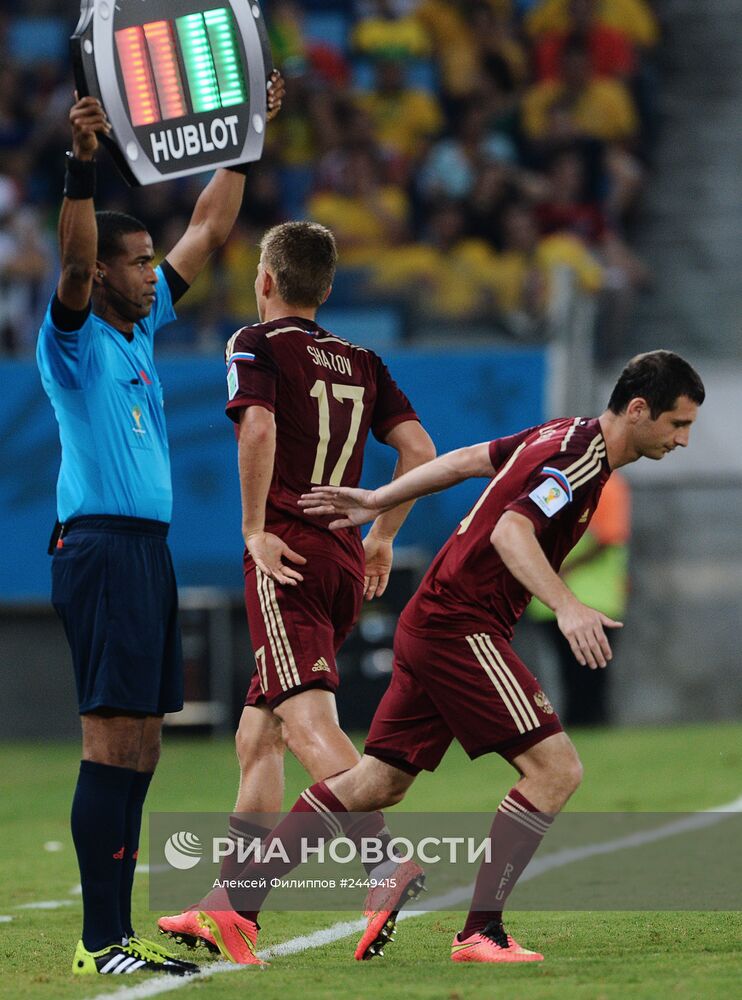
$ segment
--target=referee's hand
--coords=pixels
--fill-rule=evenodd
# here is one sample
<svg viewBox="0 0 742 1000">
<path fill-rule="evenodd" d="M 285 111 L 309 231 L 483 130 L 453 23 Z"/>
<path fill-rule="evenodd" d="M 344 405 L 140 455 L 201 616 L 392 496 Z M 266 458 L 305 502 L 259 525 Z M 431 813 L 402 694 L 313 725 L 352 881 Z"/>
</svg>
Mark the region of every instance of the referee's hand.
<svg viewBox="0 0 742 1000">
<path fill-rule="evenodd" d="M 74 156 L 78 159 L 92 159 L 98 147 L 98 133 L 107 135 L 111 132 L 111 127 L 101 103 L 96 98 L 88 96 L 77 100 L 71 109 L 69 115 L 69 119 L 72 129 L 72 144 Z"/>
<path fill-rule="evenodd" d="M 285 82 L 279 70 L 274 69 L 267 85 L 267 121 L 270 122 L 277 116 L 281 109 L 282 105 L 282 101 L 285 96 Z"/>
</svg>

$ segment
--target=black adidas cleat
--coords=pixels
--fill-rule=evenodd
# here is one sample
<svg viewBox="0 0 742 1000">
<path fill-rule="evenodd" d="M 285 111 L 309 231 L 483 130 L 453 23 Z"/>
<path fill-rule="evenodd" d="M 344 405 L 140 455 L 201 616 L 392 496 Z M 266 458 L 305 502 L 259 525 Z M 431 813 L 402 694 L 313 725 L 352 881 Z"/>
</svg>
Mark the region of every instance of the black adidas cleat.
<svg viewBox="0 0 742 1000">
<path fill-rule="evenodd" d="M 72 971 L 74 975 L 118 975 L 139 972 L 148 972 L 181 976 L 193 975 L 199 971 L 199 967 L 193 963 L 182 961 L 144 940 L 134 937 L 123 943 L 110 945 L 96 952 L 91 952 L 86 949 L 81 939 L 78 943 L 73 960 Z"/>
</svg>

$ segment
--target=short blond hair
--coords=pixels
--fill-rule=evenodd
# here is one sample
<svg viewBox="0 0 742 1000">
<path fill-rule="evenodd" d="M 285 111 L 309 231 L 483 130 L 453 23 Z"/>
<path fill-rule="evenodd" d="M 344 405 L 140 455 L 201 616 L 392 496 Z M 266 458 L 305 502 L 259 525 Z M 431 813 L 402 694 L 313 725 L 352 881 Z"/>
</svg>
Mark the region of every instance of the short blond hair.
<svg viewBox="0 0 742 1000">
<path fill-rule="evenodd" d="M 260 245 L 262 263 L 275 277 L 278 293 L 285 304 L 303 307 L 318 307 L 325 299 L 332 285 L 337 264 L 337 248 L 334 236 L 330 230 L 316 222 L 292 221 L 275 226 L 264 235 Z"/>
</svg>

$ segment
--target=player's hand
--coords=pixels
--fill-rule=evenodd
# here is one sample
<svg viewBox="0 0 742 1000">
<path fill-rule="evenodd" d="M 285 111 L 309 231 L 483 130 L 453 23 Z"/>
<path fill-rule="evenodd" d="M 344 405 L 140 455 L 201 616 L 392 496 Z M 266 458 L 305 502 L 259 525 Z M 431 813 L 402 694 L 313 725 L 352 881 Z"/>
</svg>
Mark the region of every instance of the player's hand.
<svg viewBox="0 0 742 1000">
<path fill-rule="evenodd" d="M 267 85 L 267 121 L 270 122 L 276 117 L 281 109 L 282 101 L 285 96 L 285 82 L 279 70 L 273 70 L 271 77 Z"/>
<path fill-rule="evenodd" d="M 87 96 L 77 100 L 70 111 L 69 118 L 72 129 L 72 152 L 76 159 L 89 160 L 93 158 L 98 147 L 98 134 L 110 135 L 111 127 L 101 103 L 96 98 Z"/>
<path fill-rule="evenodd" d="M 393 561 L 393 548 L 392 541 L 376 537 L 371 532 L 363 541 L 365 557 L 364 596 L 369 601 L 376 597 L 381 597 L 386 590 Z"/>
<path fill-rule="evenodd" d="M 295 586 L 304 579 L 299 572 L 283 562 L 284 559 L 295 564 L 302 565 L 306 564 L 307 559 L 294 551 L 277 535 L 263 531 L 249 535 L 245 540 L 246 546 L 256 565 L 263 573 L 282 585 Z"/>
<path fill-rule="evenodd" d="M 604 668 L 612 658 L 612 652 L 604 628 L 622 628 L 624 623 L 612 619 L 600 612 L 581 603 L 578 599 L 573 597 L 555 610 L 558 627 L 569 643 L 573 653 L 580 664 L 591 669 Z"/>
<path fill-rule="evenodd" d="M 309 515 L 323 516 L 340 515 L 338 519 L 330 522 L 329 527 L 333 529 L 358 526 L 373 521 L 380 511 L 380 507 L 375 501 L 375 492 L 358 488 L 319 486 L 313 488 L 311 493 L 303 494 L 298 503 Z"/>
</svg>

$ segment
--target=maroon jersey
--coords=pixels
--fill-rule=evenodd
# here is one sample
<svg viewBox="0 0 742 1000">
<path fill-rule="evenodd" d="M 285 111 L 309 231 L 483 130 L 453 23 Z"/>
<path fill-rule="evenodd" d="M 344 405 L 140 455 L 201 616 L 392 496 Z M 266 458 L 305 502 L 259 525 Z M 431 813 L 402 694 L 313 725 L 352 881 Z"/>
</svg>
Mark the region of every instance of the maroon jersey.
<svg viewBox="0 0 742 1000">
<path fill-rule="evenodd" d="M 238 423 L 240 410 L 250 405 L 260 405 L 275 413 L 277 435 L 274 472 L 267 503 L 266 528 L 282 536 L 291 534 L 291 543 L 304 555 L 315 551 L 332 556 L 357 574 L 363 574 L 363 552 L 357 528 L 330 532 L 327 526 L 332 517 L 320 518 L 305 513 L 298 505 L 298 499 L 315 485 L 358 486 L 361 477 L 364 449 L 369 430 L 381 441 L 397 423 L 418 419 L 407 397 L 401 391 L 376 353 L 333 336 L 308 319 L 289 317 L 240 329 L 228 342 L 226 353 L 228 394 L 227 415 Z"/>
<path fill-rule="evenodd" d="M 606 445 L 597 419 L 575 418 L 555 420 L 490 443 L 490 457 L 496 474 L 458 528 L 438 554 L 417 591 L 403 613 L 400 623 L 415 634 L 428 635 L 434 631 L 452 636 L 494 631 L 508 640 L 531 595 L 508 570 L 489 539 L 503 511 L 512 510 L 529 518 L 549 563 L 556 570 L 585 531 L 610 472 L 606 457 Z"/>
</svg>

